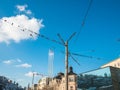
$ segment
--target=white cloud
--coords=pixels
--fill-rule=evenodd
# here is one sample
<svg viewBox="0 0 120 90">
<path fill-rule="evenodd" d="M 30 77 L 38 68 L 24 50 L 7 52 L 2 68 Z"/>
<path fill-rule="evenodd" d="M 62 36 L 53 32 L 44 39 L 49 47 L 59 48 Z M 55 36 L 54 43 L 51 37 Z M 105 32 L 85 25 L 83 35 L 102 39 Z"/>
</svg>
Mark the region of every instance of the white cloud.
<svg viewBox="0 0 120 90">
<path fill-rule="evenodd" d="M 31 12 L 33 11 L 25 9 L 29 6 L 25 4 L 26 5 L 16 5 L 16 7 L 19 11 L 19 14 L 21 12 L 29 15 L 33 13 Z"/>
<path fill-rule="evenodd" d="M 29 6 L 25 5 L 16 5 L 16 8 L 20 11 L 26 11 L 26 8 Z"/>
<path fill-rule="evenodd" d="M 32 71 L 29 72 L 24 75 L 28 77 L 33 77 L 33 73 L 35 76 L 39 73 L 35 72 L 30 72 Z"/>
<path fill-rule="evenodd" d="M 3 63 L 6 64 L 12 64 L 13 60 L 4 60 Z"/>
<path fill-rule="evenodd" d="M 32 14 L 31 10 L 27 10 L 26 13 L 26 14 L 30 14 L 28 15 Z"/>
<path fill-rule="evenodd" d="M 25 64 L 16 65 L 16 67 L 28 68 L 31 68 L 33 66 L 27 63 L 23 63 Z"/>
<path fill-rule="evenodd" d="M 36 40 L 37 39 L 37 35 L 33 34 L 32 33 L 32 38 L 30 35 L 31 33 L 27 30 L 30 30 L 34 32 L 39 33 L 39 31 L 44 25 L 42 24 L 42 20 L 37 19 L 33 17 L 34 18 L 29 18 L 28 16 L 24 15 L 15 15 L 17 16 L 5 17 L 1 18 L 0 21 L 0 42 L 4 42 L 8 44 L 12 41 L 16 42 L 17 43 L 21 41 L 22 40 L 32 39 Z M 24 31 L 20 30 L 22 29 L 26 30 Z"/>
<path fill-rule="evenodd" d="M 21 63 L 23 61 L 20 59 L 10 59 L 8 60 L 3 60 L 2 62 L 5 64 L 10 64 L 17 63 Z"/>
<path fill-rule="evenodd" d="M 15 60 L 20 63 L 23 61 L 20 59 Z"/>
</svg>

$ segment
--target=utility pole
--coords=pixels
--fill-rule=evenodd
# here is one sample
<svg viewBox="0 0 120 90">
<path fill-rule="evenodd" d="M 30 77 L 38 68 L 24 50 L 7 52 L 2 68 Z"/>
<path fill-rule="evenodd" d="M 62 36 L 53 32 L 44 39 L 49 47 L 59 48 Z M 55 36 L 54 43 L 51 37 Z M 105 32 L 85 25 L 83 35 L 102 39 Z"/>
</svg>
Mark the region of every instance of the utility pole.
<svg viewBox="0 0 120 90">
<path fill-rule="evenodd" d="M 69 86 L 68 88 L 68 58 L 69 52 L 68 45 L 69 47 L 69 42 L 76 33 L 75 31 L 68 39 L 69 40 L 64 41 L 60 35 L 59 33 L 58 36 L 60 39 L 62 43 L 65 47 L 65 90 L 68 90 Z"/>
<path fill-rule="evenodd" d="M 65 79 L 66 83 L 65 84 L 66 88 L 65 86 L 66 90 L 68 90 L 68 41 L 66 41 L 65 44 L 65 74 L 66 72 Z"/>
</svg>

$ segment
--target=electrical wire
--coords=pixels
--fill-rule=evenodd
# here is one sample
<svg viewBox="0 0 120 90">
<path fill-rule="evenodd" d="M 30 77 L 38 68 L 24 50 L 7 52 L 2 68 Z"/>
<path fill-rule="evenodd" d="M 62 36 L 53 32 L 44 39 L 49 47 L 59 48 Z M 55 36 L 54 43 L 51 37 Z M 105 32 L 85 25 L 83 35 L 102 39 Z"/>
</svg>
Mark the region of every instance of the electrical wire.
<svg viewBox="0 0 120 90">
<path fill-rule="evenodd" d="M 77 34 L 75 42 L 77 41 L 82 30 L 84 26 L 89 12 L 92 5 L 93 0 L 90 0 L 87 10 L 84 17 L 83 18 L 80 28 L 80 30 L 78 30 L 78 34 Z"/>
<path fill-rule="evenodd" d="M 76 53 L 71 53 L 72 55 L 84 57 L 88 58 L 93 59 L 93 58 L 98 60 L 102 60 L 103 58 L 91 56 L 84 55 Z"/>
<path fill-rule="evenodd" d="M 20 25 L 16 25 L 17 26 L 16 27 L 20 28 L 21 31 L 25 32 L 26 31 L 30 32 L 30 36 L 33 37 L 33 34 L 43 38 L 45 39 L 62 45 L 66 44 L 62 42 L 62 43 L 53 39 L 51 39 L 47 37 L 44 35 L 38 33 L 26 28 L 22 28 Z M 69 51 L 69 56 L 80 66 L 79 62 L 71 55 L 74 55 L 84 57 L 91 58 L 95 58 L 100 60 L 102 58 L 99 58 L 91 56 L 83 55 L 74 53 L 70 53 Z M 13 23 L 6 21 L 8 20 L 2 20 L 5 22 L 13 26 L 15 26 L 15 24 L 12 22 Z M 64 41 L 59 34 L 58 35 L 62 41 Z M 72 36 L 75 35 L 75 33 L 72 34 L 74 35 L 71 35 L 70 40 Z M 87 14 L 86 15 L 87 17 Z M 69 40 L 69 39 L 68 38 L 68 40 Z"/>
<path fill-rule="evenodd" d="M 62 45 L 64 44 L 56 40 L 52 39 L 51 39 L 48 37 L 44 35 L 38 33 L 26 28 L 21 27 L 20 25 L 14 25 L 16 24 L 12 22 L 12 23 L 7 21 L 6 19 L 4 20 L 3 21 L 13 26 L 15 26 L 19 28 L 20 30 L 24 32 L 25 31 L 27 31 L 31 33 L 29 35 L 33 38 L 34 38 L 33 35 L 36 35 L 47 40 L 57 43 Z"/>
<path fill-rule="evenodd" d="M 80 66 L 79 62 L 70 54 L 69 54 L 73 61 L 77 63 L 78 65 L 79 66 Z"/>
</svg>

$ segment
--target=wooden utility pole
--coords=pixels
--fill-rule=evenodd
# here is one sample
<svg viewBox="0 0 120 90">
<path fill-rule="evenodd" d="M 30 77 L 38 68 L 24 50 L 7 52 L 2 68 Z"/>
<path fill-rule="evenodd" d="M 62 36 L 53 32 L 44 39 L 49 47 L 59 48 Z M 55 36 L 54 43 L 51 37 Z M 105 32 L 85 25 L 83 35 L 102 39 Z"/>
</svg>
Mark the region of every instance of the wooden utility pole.
<svg viewBox="0 0 120 90">
<path fill-rule="evenodd" d="M 65 77 L 65 82 L 66 80 L 65 87 L 66 85 L 65 89 L 66 88 L 65 90 L 68 90 L 68 41 L 66 41 L 65 44 L 65 74 L 66 72 Z"/>
<path fill-rule="evenodd" d="M 69 53 L 68 44 L 69 42 L 76 33 L 77 32 L 73 33 L 65 42 L 60 35 L 59 33 L 58 36 L 60 38 L 61 42 L 65 47 L 65 90 L 68 90 L 69 86 L 68 88 L 68 57 Z"/>
</svg>

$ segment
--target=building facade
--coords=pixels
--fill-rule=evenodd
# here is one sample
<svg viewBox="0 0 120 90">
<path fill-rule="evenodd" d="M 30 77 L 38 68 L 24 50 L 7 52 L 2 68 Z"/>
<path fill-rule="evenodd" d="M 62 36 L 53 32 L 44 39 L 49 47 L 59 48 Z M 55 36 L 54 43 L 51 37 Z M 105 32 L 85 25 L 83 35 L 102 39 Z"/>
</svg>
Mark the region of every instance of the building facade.
<svg viewBox="0 0 120 90">
<path fill-rule="evenodd" d="M 94 70 L 83 73 L 82 72 L 79 76 L 78 74 L 78 88 L 81 90 L 120 90 L 120 82 L 119 78 L 120 79 L 119 75 L 120 73 L 120 69 L 118 68 L 113 67 L 109 66 L 111 67 L 107 67 Z"/>
<path fill-rule="evenodd" d="M 11 79 L 10 81 L 7 77 L 3 76 L 0 76 L 0 90 L 26 90 L 20 86 L 19 85 L 18 83 L 14 82 L 13 83 Z"/>
<path fill-rule="evenodd" d="M 49 86 L 49 81 L 50 83 L 51 78 L 47 77 L 43 77 L 43 78 L 39 80 L 38 85 L 38 90 L 42 90 L 47 87 Z"/>
<path fill-rule="evenodd" d="M 65 80 L 65 76 L 64 73 L 58 73 L 58 75 L 54 77 L 52 81 L 50 82 L 50 86 L 53 86 L 53 90 L 65 90 L 65 84 L 66 86 L 65 82 L 66 84 Z M 68 77 L 68 90 L 77 90 L 77 75 L 73 72 L 73 68 L 71 67 L 69 68 Z"/>
<path fill-rule="evenodd" d="M 108 66 L 117 67 L 115 68 L 120 68 L 120 58 L 118 58 L 114 60 L 100 67 L 103 68 Z"/>
<path fill-rule="evenodd" d="M 47 78 L 49 77 L 41 79 L 38 84 L 38 90 L 65 90 L 65 77 L 64 73 L 61 72 L 57 74 L 58 75 L 53 78 Z M 68 90 L 77 90 L 77 76 L 73 71 L 73 69 L 74 68 L 70 67 L 68 75 Z"/>
</svg>

